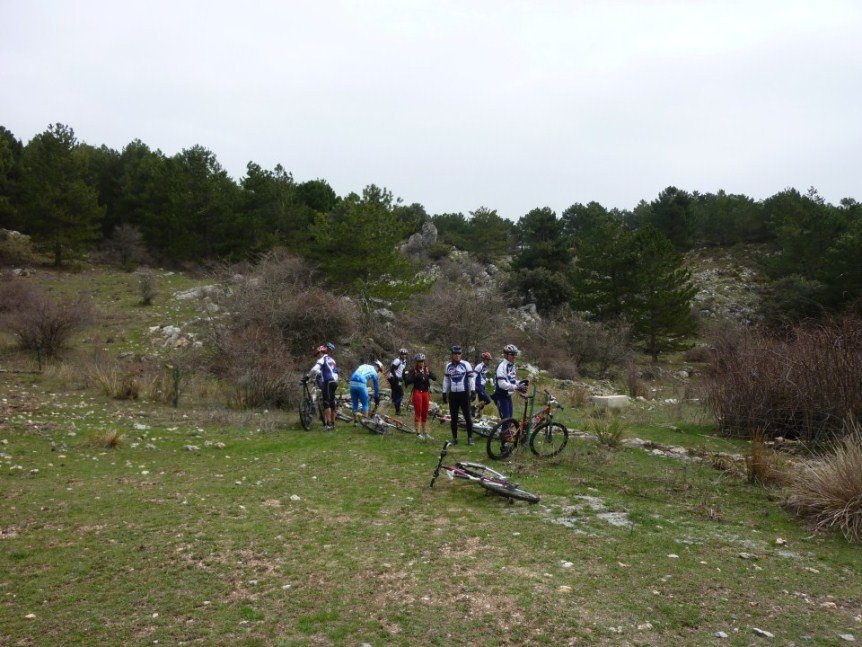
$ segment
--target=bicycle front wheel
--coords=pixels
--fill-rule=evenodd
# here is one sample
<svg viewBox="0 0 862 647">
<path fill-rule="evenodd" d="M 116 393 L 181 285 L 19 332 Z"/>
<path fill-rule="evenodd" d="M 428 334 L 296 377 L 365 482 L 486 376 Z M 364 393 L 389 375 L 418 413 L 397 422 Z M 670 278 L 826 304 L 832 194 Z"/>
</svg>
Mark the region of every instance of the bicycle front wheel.
<svg viewBox="0 0 862 647">
<path fill-rule="evenodd" d="M 364 418 L 360 420 L 362 426 L 372 433 L 380 435 L 387 433 L 388 429 L 387 424 L 376 418 Z"/>
<path fill-rule="evenodd" d="M 301 401 L 299 409 L 301 427 L 307 431 L 311 430 L 314 420 L 314 406 L 312 401 L 306 398 Z"/>
<path fill-rule="evenodd" d="M 501 460 L 510 456 L 515 448 L 520 428 L 520 422 L 514 418 L 508 418 L 501 421 L 493 428 L 488 438 L 486 447 L 488 456 L 495 460 Z"/>
<path fill-rule="evenodd" d="M 485 489 L 497 495 L 511 499 L 516 499 L 526 501 L 532 504 L 537 504 L 541 498 L 513 484 L 503 483 L 492 481 L 483 480 L 478 483 Z"/>
<path fill-rule="evenodd" d="M 538 426 L 532 434 L 530 438 L 529 445 L 532 452 L 536 455 L 542 457 L 553 457 L 560 453 L 565 447 L 568 441 L 568 431 L 565 426 L 556 422 L 549 424 L 545 423 Z"/>
</svg>

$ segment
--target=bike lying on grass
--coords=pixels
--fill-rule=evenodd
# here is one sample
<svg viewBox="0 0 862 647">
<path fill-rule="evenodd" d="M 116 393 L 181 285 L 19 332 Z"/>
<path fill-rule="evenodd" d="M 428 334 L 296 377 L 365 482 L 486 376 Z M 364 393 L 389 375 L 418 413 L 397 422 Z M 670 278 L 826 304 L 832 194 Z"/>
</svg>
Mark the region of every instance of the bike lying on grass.
<svg viewBox="0 0 862 647">
<path fill-rule="evenodd" d="M 518 446 L 527 444 L 535 455 L 543 457 L 552 457 L 560 453 L 568 443 L 568 429 L 560 423 L 553 421 L 553 408 L 564 408 L 549 391 L 545 390 L 546 404 L 538 413 L 528 415 L 528 407 L 531 411 L 536 395 L 535 386 L 532 395 L 527 396 L 519 393 L 525 401 L 522 419 L 510 418 L 502 420 L 493 429 L 487 440 L 487 454 L 491 459 L 500 460 L 509 457 Z"/>
<path fill-rule="evenodd" d="M 476 483 L 488 492 L 508 499 L 510 505 L 516 499 L 526 501 L 532 504 L 538 503 L 541 498 L 521 488 L 519 484 L 511 482 L 506 476 L 482 464 L 464 461 L 458 462 L 454 465 L 444 465 L 443 461 L 448 452 L 450 441 L 446 441 L 440 453 L 438 463 L 434 471 L 430 486 L 433 487 L 442 470 L 446 472 L 447 476 L 451 479 L 459 478 Z"/>
<path fill-rule="evenodd" d="M 487 418 L 477 419 L 473 419 L 473 433 L 482 437 L 486 437 L 490 436 L 497 422 Z M 440 425 L 449 425 L 452 417 L 448 414 L 440 414 L 433 417 Z M 457 425 L 459 429 L 466 429 L 466 422 L 463 416 L 459 416 Z"/>
<path fill-rule="evenodd" d="M 367 415 L 360 418 L 360 424 L 373 433 L 382 435 L 390 433 L 393 431 L 398 431 L 409 434 L 415 433 L 405 422 L 397 418 L 377 412 L 377 406 Z"/>
</svg>

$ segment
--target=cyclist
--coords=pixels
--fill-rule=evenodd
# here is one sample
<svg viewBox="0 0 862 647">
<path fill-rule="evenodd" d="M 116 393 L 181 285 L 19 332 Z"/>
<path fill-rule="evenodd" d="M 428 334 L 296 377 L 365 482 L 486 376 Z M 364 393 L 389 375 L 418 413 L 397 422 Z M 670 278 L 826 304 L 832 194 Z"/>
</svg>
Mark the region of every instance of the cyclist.
<svg viewBox="0 0 862 647">
<path fill-rule="evenodd" d="M 504 358 L 498 365 L 495 375 L 495 382 L 496 386 L 493 398 L 496 404 L 501 419 L 511 418 L 513 414 L 512 393 L 517 392 L 522 393 L 526 390 L 527 380 L 517 381 L 517 371 L 514 361 L 520 352 L 514 344 L 504 346 L 503 352 Z"/>
<path fill-rule="evenodd" d="M 459 410 L 463 411 L 467 429 L 468 445 L 473 445 L 472 437 L 473 429 L 470 407 L 471 393 L 475 388 L 475 378 L 472 367 L 469 363 L 461 359 L 462 355 L 462 350 L 460 346 L 456 345 L 451 347 L 451 361 L 445 365 L 442 388 L 442 400 L 444 404 L 448 403 L 451 419 L 450 423 L 453 440 L 453 444 L 457 444 L 458 424 L 458 418 Z"/>
<path fill-rule="evenodd" d="M 324 421 L 324 430 L 330 430 L 335 428 L 335 394 L 338 383 L 338 369 L 335 361 L 330 355 L 336 348 L 329 342 L 317 348 L 318 359 L 307 374 L 306 378 L 314 377 L 321 392 L 321 397 L 323 405 Z"/>
<path fill-rule="evenodd" d="M 359 411 L 361 403 L 361 416 L 368 415 L 369 403 L 367 384 L 370 379 L 373 383 L 373 398 L 375 407 L 379 405 L 380 398 L 379 393 L 379 382 L 378 375 L 382 377 L 384 369 L 383 365 L 379 360 L 375 360 L 370 364 L 362 364 L 354 371 L 350 378 L 350 392 L 352 408 L 354 420 L 354 426 L 359 420 L 360 415 Z"/>
<path fill-rule="evenodd" d="M 405 347 L 398 350 L 399 357 L 393 360 L 389 368 L 388 383 L 389 381 L 391 392 L 391 398 L 395 411 L 396 415 L 400 414 L 401 404 L 403 400 L 404 393 L 403 382 L 404 384 L 403 376 L 407 363 L 408 350 Z"/>
<path fill-rule="evenodd" d="M 411 400 L 414 408 L 414 430 L 419 440 L 430 440 L 431 436 L 427 432 L 427 421 L 430 402 L 430 381 L 437 379 L 433 372 L 426 366 L 426 359 L 424 353 L 419 353 L 414 356 L 414 367 L 404 371 L 404 379 L 407 384 L 412 384 Z"/>
<path fill-rule="evenodd" d="M 482 417 L 483 408 L 492 401 L 487 392 L 486 385 L 488 378 L 488 364 L 492 358 L 490 352 L 483 352 L 481 357 L 482 361 L 476 365 L 474 370 L 475 374 L 475 381 L 476 395 L 479 401 L 475 409 L 474 416 L 477 420 Z"/>
</svg>

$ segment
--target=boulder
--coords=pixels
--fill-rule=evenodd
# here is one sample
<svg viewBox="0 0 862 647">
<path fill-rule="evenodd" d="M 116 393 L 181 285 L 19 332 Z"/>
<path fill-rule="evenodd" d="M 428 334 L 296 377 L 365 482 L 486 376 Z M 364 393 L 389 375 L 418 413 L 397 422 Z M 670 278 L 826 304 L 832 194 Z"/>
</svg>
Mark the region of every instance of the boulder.
<svg viewBox="0 0 862 647">
<path fill-rule="evenodd" d="M 629 396 L 625 395 L 606 395 L 604 396 L 593 396 L 589 399 L 597 408 L 614 409 L 626 408 L 630 402 Z"/>
</svg>

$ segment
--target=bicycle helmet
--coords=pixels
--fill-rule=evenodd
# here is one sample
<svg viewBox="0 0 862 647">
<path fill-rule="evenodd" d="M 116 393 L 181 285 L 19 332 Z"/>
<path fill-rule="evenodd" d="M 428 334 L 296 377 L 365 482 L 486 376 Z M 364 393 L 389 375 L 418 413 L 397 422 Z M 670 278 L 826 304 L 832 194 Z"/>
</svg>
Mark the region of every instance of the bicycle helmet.
<svg viewBox="0 0 862 647">
<path fill-rule="evenodd" d="M 462 354 L 462 349 L 460 345 L 453 345 L 451 348 L 450 352 L 453 354 Z"/>
<path fill-rule="evenodd" d="M 483 352 L 481 356 L 481 359 L 486 362 L 491 360 L 492 358 L 491 354 L 488 352 Z"/>
<path fill-rule="evenodd" d="M 334 352 L 336 347 L 335 346 L 335 345 L 330 342 L 326 342 L 325 346 L 329 352 Z"/>
<path fill-rule="evenodd" d="M 317 353 L 325 353 L 329 352 L 328 346 L 322 345 L 317 348 Z"/>
<path fill-rule="evenodd" d="M 384 367 L 383 366 L 382 362 L 379 360 L 374 360 L 373 364 L 378 370 L 382 371 Z"/>
<path fill-rule="evenodd" d="M 504 354 L 513 354 L 517 355 L 519 354 L 519 350 L 516 346 L 512 344 L 509 344 L 505 346 L 503 350 Z"/>
<path fill-rule="evenodd" d="M 419 353 L 414 356 L 414 361 L 417 362 L 421 361 L 425 361 L 426 357 L 424 353 Z"/>
<path fill-rule="evenodd" d="M 408 350 L 405 348 L 400 348 L 398 352 L 400 356 L 401 355 L 405 355 L 405 357 L 408 353 Z"/>
</svg>

